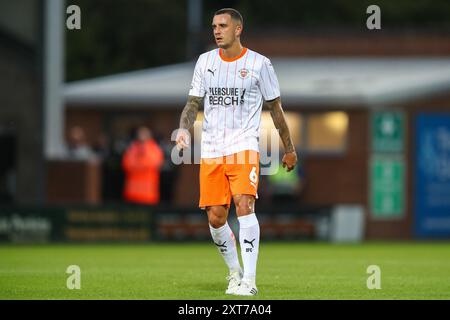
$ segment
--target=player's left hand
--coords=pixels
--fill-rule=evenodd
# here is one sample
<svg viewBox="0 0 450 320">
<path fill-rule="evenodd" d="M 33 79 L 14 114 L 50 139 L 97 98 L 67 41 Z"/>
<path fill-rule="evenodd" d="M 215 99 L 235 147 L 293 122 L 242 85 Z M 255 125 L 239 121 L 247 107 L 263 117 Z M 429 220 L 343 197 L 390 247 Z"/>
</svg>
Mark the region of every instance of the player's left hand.
<svg viewBox="0 0 450 320">
<path fill-rule="evenodd" d="M 295 151 L 291 152 L 289 152 L 285 153 L 282 159 L 282 164 L 283 168 L 286 168 L 287 166 L 287 172 L 288 172 L 292 171 L 295 167 L 297 163 L 297 155 Z"/>
</svg>

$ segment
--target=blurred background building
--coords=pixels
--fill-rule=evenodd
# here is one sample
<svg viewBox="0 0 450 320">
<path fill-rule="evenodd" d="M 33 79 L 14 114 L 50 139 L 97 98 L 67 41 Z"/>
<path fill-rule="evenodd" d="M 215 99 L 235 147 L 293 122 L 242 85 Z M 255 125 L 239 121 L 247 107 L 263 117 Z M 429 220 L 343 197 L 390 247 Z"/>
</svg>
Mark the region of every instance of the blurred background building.
<svg viewBox="0 0 450 320">
<path fill-rule="evenodd" d="M 157 0 L 111 1 L 4 1 L 0 3 L 0 144 L 0 201 L 4 208 L 0 214 L 10 222 L 0 239 L 9 239 L 18 232 L 12 221 L 14 217 L 32 220 L 38 235 L 46 234 L 49 239 L 98 240 L 200 239 L 209 237 L 205 216 L 196 207 L 198 199 L 198 165 L 174 165 L 170 160 L 172 131 L 177 128 L 180 114 L 185 102 L 197 55 L 214 47 L 210 24 L 213 13 L 223 7 L 235 7 L 245 16 L 242 44 L 271 58 L 280 82 L 283 105 L 300 158 L 300 166 L 284 195 L 275 193 L 286 178 L 261 176 L 260 198 L 257 210 L 262 226 L 262 235 L 274 239 L 312 239 L 333 240 L 450 238 L 450 4 L 444 0 L 415 3 L 404 1 L 330 1 L 320 2 L 284 1 L 282 6 L 274 1 L 161 1 Z M 164 162 L 161 168 L 160 203 L 156 206 L 129 206 L 123 200 L 124 174 L 121 164 L 123 155 L 132 140 L 132 131 L 141 126 L 148 126 L 164 154 Z M 366 7 L 375 3 L 381 8 L 381 30 L 368 30 Z M 81 29 L 68 30 L 66 7 L 77 4 L 81 10 Z M 270 114 L 263 112 L 262 128 L 273 128 Z M 201 113 L 193 130 L 200 131 Z M 41 227 L 45 218 L 53 228 Z"/>
</svg>

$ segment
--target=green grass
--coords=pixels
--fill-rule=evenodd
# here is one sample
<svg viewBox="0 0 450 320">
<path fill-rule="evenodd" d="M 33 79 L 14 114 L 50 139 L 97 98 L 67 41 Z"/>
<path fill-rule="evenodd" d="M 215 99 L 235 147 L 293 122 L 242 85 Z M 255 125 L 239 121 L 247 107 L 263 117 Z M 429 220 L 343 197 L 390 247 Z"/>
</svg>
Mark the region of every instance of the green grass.
<svg viewBox="0 0 450 320">
<path fill-rule="evenodd" d="M 0 299 L 237 299 L 224 294 L 227 270 L 214 245 L 199 242 L 198 244 L 101 245 L 42 245 L 26 246 L 20 245 L 0 246 Z M 300 243 L 263 243 L 260 249 L 257 284 L 260 292 L 256 299 L 450 299 L 450 243 L 370 243 L 359 245 L 344 245 Z M 78 265 L 81 269 L 81 290 L 66 289 L 66 268 L 70 265 Z M 369 290 L 366 286 L 368 275 L 365 271 L 369 265 L 378 265 L 381 269 L 381 290 Z"/>
</svg>

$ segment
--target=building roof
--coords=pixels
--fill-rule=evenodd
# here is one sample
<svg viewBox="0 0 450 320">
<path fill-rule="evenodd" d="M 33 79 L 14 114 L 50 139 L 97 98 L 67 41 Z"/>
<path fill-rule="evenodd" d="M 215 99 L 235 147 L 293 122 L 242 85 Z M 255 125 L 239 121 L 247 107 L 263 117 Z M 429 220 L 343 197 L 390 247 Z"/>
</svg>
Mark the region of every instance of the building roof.
<svg viewBox="0 0 450 320">
<path fill-rule="evenodd" d="M 399 58 L 275 58 L 271 59 L 280 83 L 283 104 L 287 106 L 299 106 L 304 105 L 332 107 L 336 106 L 345 107 L 360 106 L 375 107 L 406 102 L 450 90 L 450 58 Z M 72 106 L 107 106 L 111 107 L 142 106 L 160 106 L 180 108 L 185 103 L 193 74 L 194 62 L 172 65 L 73 82 L 65 84 L 64 93 L 66 104 Z"/>
</svg>

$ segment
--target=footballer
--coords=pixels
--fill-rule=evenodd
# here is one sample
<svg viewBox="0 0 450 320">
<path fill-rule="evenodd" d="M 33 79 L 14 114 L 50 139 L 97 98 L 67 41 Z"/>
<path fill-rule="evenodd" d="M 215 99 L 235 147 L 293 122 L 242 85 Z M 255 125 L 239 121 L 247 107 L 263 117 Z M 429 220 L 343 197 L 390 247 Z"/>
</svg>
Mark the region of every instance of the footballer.
<svg viewBox="0 0 450 320">
<path fill-rule="evenodd" d="M 196 64 L 186 105 L 182 112 L 176 142 L 178 149 L 188 148 L 190 141 L 189 129 L 193 126 L 200 108 L 204 108 L 204 117 L 202 128 L 200 172 L 200 192 L 199 207 L 206 211 L 212 238 L 229 269 L 228 286 L 225 293 L 246 296 L 256 295 L 258 291 L 256 284 L 256 274 L 260 236 L 260 227 L 255 211 L 259 178 L 259 136 L 262 106 L 266 104 L 286 150 L 281 162 L 288 172 L 293 170 L 297 162 L 297 156 L 284 115 L 280 98 L 280 90 L 278 80 L 270 60 L 264 56 L 243 46 L 240 39 L 243 29 L 243 18 L 236 9 L 226 8 L 217 11 L 213 16 L 212 29 L 217 48 L 200 55 Z M 239 240 L 243 266 L 239 262 L 236 242 L 233 232 L 227 222 L 231 199 L 234 203 L 239 224 Z"/>
</svg>

